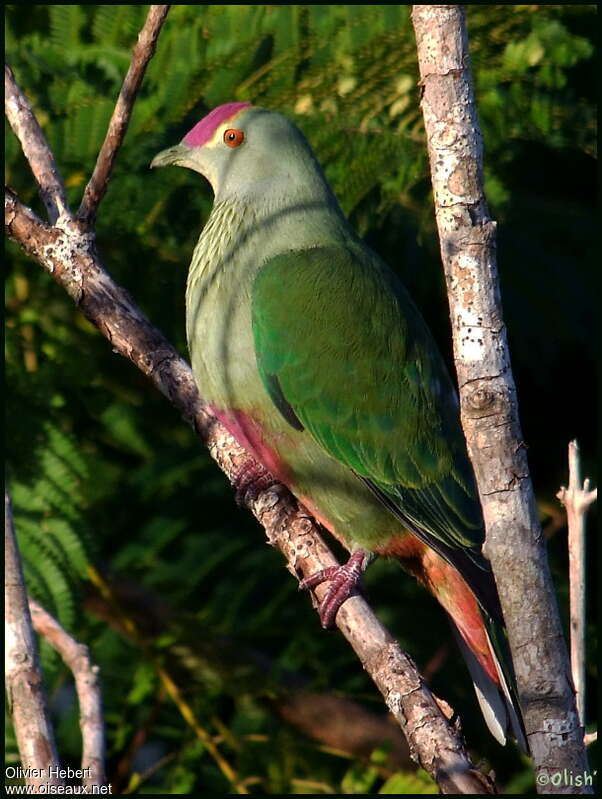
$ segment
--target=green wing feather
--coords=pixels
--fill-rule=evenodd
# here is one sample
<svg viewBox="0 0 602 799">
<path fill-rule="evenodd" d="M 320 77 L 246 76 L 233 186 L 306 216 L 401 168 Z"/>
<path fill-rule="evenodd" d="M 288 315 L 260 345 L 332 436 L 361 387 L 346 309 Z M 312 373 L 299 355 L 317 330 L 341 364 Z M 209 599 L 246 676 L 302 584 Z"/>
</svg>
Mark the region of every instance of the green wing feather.
<svg viewBox="0 0 602 799">
<path fill-rule="evenodd" d="M 473 570 L 489 569 L 479 550 L 483 540 L 482 519 L 460 425 L 456 394 L 437 347 L 415 305 L 391 271 L 367 249 L 351 243 L 348 247 L 336 246 L 293 251 L 271 259 L 260 270 L 253 286 L 252 315 L 257 364 L 265 387 L 284 417 L 292 424 L 313 436 L 332 456 L 352 469 L 397 516 L 418 536 L 453 563 L 473 584 Z"/>
</svg>

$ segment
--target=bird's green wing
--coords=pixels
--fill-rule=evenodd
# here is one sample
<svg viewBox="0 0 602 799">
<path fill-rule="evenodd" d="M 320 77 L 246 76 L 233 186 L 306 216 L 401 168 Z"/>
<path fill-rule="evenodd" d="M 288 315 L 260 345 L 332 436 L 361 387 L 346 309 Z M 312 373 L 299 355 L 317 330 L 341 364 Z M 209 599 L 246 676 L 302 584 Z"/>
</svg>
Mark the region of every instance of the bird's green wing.
<svg viewBox="0 0 602 799">
<path fill-rule="evenodd" d="M 289 252 L 268 261 L 259 272 L 253 288 L 252 317 L 257 364 L 266 389 L 284 417 L 296 428 L 305 430 L 335 458 L 353 470 L 411 530 L 465 573 L 473 567 L 487 568 L 480 552 L 483 537 L 482 520 L 460 425 L 455 391 L 434 341 L 413 302 L 392 273 L 369 251 L 352 244 Z"/>
</svg>

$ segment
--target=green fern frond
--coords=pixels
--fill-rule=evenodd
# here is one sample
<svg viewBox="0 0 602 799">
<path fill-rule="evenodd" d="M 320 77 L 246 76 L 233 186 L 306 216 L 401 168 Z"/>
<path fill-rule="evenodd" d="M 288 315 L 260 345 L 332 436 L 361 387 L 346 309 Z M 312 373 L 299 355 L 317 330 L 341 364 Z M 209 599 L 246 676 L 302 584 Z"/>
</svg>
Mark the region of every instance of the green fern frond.
<svg viewBox="0 0 602 799">
<path fill-rule="evenodd" d="M 68 565 L 52 552 L 47 541 L 40 547 L 39 540 L 29 535 L 29 531 L 23 530 L 23 534 L 19 533 L 20 522 L 15 516 L 15 526 L 22 555 L 25 580 L 29 593 L 41 602 L 46 601 L 46 606 L 50 613 L 56 616 L 67 629 L 72 628 L 76 618 L 76 604 L 74 579 Z"/>
<path fill-rule="evenodd" d="M 100 5 L 95 7 L 92 28 L 92 33 L 95 40 L 103 43 L 104 46 L 114 46 L 129 49 L 132 41 L 138 32 L 144 19 L 144 9 L 134 5 L 118 4 L 116 5 Z"/>
<path fill-rule="evenodd" d="M 77 5 L 52 5 L 49 7 L 50 15 L 50 36 L 53 43 L 58 47 L 63 48 L 63 52 L 68 53 L 70 48 L 76 49 L 80 43 L 80 33 L 85 21 L 82 7 Z"/>
</svg>

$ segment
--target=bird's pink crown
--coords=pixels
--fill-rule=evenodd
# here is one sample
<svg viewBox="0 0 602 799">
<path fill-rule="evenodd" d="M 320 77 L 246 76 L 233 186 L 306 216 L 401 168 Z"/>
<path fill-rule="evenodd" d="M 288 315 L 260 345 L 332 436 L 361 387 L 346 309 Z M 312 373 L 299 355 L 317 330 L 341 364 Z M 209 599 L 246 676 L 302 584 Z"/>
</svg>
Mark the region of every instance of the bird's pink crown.
<svg viewBox="0 0 602 799">
<path fill-rule="evenodd" d="M 184 144 L 193 147 L 201 147 L 212 138 L 218 126 L 229 119 L 234 117 L 243 109 L 251 106 L 251 102 L 235 102 L 218 106 L 214 109 L 192 128 L 182 140 Z"/>
</svg>

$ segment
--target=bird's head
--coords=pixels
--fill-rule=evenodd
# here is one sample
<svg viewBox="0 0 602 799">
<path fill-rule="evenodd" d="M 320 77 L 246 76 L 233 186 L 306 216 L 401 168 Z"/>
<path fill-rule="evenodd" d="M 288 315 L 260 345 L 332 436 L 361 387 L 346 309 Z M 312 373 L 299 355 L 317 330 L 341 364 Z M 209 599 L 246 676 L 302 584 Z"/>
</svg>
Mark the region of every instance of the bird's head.
<svg viewBox="0 0 602 799">
<path fill-rule="evenodd" d="M 282 115 L 244 102 L 238 102 L 222 105 L 214 109 L 191 129 L 180 143 L 157 154 L 151 162 L 151 167 L 174 165 L 186 167 L 200 173 L 210 182 L 216 196 L 252 197 L 256 192 L 265 192 L 268 186 L 280 185 L 284 189 L 323 180 L 321 171 L 304 136 L 292 122 Z"/>
</svg>

